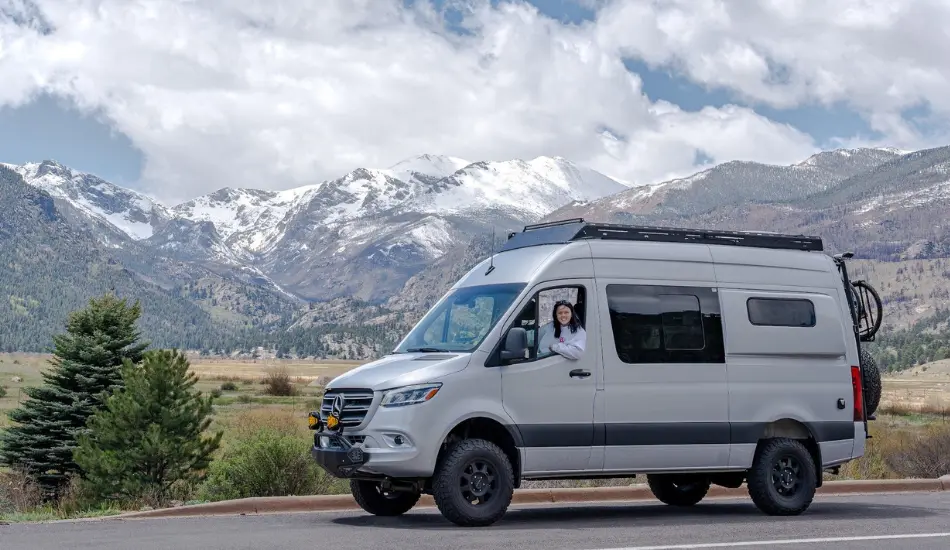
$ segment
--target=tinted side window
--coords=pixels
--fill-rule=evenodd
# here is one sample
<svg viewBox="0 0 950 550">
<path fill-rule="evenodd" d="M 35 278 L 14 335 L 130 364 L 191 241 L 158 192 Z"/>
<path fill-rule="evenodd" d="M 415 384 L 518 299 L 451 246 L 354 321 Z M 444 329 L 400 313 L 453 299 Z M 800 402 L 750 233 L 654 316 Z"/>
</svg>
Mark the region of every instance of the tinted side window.
<svg viewBox="0 0 950 550">
<path fill-rule="evenodd" d="M 766 326 L 799 327 L 814 327 L 816 323 L 816 316 L 814 304 L 810 300 L 804 299 L 751 298 L 750 298 L 746 301 L 749 320 L 753 325 Z"/>
<path fill-rule="evenodd" d="M 621 361 L 631 364 L 660 363 L 724 363 L 724 349 L 720 307 L 718 297 L 713 289 L 698 287 L 679 287 L 611 284 L 606 287 L 608 305 L 617 354 Z"/>
</svg>

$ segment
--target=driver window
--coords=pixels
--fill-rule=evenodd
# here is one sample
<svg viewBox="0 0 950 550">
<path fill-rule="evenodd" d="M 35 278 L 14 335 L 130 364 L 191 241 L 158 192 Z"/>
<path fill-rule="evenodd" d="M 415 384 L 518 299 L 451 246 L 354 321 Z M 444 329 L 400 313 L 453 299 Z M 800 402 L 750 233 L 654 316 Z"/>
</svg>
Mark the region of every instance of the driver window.
<svg viewBox="0 0 950 550">
<path fill-rule="evenodd" d="M 534 295 L 515 319 L 511 326 L 524 328 L 526 330 L 529 349 L 529 356 L 528 361 L 552 356 L 555 353 L 549 350 L 538 350 L 539 331 L 544 325 L 553 322 L 553 305 L 560 300 L 567 300 L 574 304 L 578 304 L 579 289 L 575 287 L 557 287 L 544 290 Z"/>
<path fill-rule="evenodd" d="M 562 300 L 568 301 L 572 304 L 577 304 L 578 298 L 578 289 L 575 287 L 562 287 L 558 288 L 547 289 L 539 293 L 539 314 L 538 333 L 547 325 L 552 323 L 554 319 L 553 314 L 553 308 L 555 303 Z M 535 348 L 537 359 L 549 357 L 556 354 L 549 349 L 539 349 Z M 536 339 L 541 338 L 538 335 Z"/>
</svg>

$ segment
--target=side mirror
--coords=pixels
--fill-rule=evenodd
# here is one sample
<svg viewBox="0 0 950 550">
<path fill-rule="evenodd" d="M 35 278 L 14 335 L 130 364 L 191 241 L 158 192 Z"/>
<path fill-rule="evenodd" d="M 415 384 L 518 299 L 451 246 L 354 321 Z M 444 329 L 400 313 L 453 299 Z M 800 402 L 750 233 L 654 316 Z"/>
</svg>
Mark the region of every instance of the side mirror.
<svg viewBox="0 0 950 550">
<path fill-rule="evenodd" d="M 506 362 L 510 362 L 521 359 L 528 359 L 528 353 L 527 332 L 524 328 L 518 327 L 513 327 L 507 333 L 504 347 L 500 353 L 500 358 Z"/>
</svg>

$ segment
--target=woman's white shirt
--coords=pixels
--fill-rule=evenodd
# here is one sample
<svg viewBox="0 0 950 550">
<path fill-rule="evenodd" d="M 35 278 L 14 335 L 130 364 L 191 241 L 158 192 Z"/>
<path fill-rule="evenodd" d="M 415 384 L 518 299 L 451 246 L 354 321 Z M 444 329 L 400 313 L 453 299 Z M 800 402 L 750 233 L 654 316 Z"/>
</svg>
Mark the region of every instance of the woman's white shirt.
<svg viewBox="0 0 950 550">
<path fill-rule="evenodd" d="M 544 354 L 549 350 L 571 359 L 575 360 L 579 358 L 584 351 L 586 346 L 586 332 L 582 327 L 578 327 L 577 332 L 571 333 L 569 326 L 562 326 L 560 339 L 555 339 L 554 334 L 554 326 L 553 322 L 549 322 L 541 327 L 540 331 L 539 346 L 538 350 L 539 356 Z"/>
</svg>

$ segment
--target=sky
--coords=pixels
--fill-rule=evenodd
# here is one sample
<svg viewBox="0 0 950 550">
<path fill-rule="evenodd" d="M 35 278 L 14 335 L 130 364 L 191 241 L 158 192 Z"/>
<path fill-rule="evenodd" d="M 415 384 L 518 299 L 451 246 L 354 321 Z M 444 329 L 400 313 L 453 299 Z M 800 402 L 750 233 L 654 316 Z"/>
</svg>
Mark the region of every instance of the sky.
<svg viewBox="0 0 950 550">
<path fill-rule="evenodd" d="M 950 144 L 950 2 L 942 0 L 732 0 L 229 0 L 0 0 L 0 162 L 19 163 L 52 159 L 174 204 L 226 186 L 280 190 L 338 177 L 358 167 L 383 168 L 418 154 L 445 154 L 476 161 L 561 156 L 634 186 L 679 177 L 732 159 L 791 165 L 818 151 L 844 147 L 879 146 L 913 150 Z"/>
</svg>

